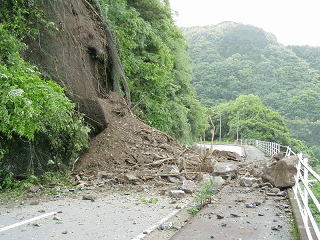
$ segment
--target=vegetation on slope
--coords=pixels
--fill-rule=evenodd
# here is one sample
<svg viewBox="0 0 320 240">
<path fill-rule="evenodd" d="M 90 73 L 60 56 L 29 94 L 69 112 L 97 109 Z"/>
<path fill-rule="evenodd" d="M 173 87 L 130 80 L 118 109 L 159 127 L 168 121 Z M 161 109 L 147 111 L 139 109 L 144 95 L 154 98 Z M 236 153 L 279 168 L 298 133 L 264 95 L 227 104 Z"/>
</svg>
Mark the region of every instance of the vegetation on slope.
<svg viewBox="0 0 320 240">
<path fill-rule="evenodd" d="M 46 171 L 66 169 L 77 158 L 82 149 L 87 146 L 88 133 L 89 129 L 85 126 L 81 115 L 76 112 L 74 104 L 68 99 L 60 86 L 41 74 L 37 68 L 24 60 L 22 56 L 27 47 L 23 42 L 37 37 L 39 30 L 45 28 L 59 31 L 55 24 L 46 20 L 37 3 L 25 0 L 1 1 L 0 16 L 0 164 L 0 179 L 6 187 L 10 187 L 8 176 L 16 175 L 23 178 L 31 174 L 41 174 Z M 200 136 L 207 127 L 208 121 L 205 108 L 195 98 L 195 92 L 191 84 L 191 72 L 187 55 L 185 39 L 173 22 L 168 1 L 153 1 L 99 0 L 100 4 L 117 42 L 121 59 L 123 63 L 132 95 L 132 108 L 135 113 L 149 124 L 175 137 L 181 142 L 188 143 Z"/>
<path fill-rule="evenodd" d="M 0 9 L 0 126 L 0 182 L 4 182 L 3 187 L 10 187 L 8 176 L 16 175 L 23 177 L 32 174 L 40 174 L 46 171 L 62 170 L 75 160 L 80 151 L 87 146 L 89 129 L 84 124 L 81 116 L 74 109 L 74 104 L 66 97 L 62 88 L 48 79 L 44 79 L 36 68 L 22 59 L 21 54 L 27 47 L 22 41 L 25 37 L 33 37 L 38 31 L 33 28 L 33 24 L 37 19 L 46 23 L 41 16 L 41 12 L 34 6 L 28 5 L 29 1 L 18 0 L 14 1 L 4 1 Z"/>
<path fill-rule="evenodd" d="M 313 67 L 317 66 L 318 57 L 310 64 L 307 58 L 299 57 L 303 54 L 296 54 L 293 50 L 278 43 L 273 35 L 255 27 L 231 22 L 225 22 L 215 26 L 197 27 L 183 29 L 190 46 L 190 54 L 194 64 L 194 73 L 193 84 L 196 89 L 199 100 L 205 105 L 210 106 L 233 100 L 241 95 L 252 94 L 259 96 L 267 106 L 280 112 L 287 120 L 294 137 L 307 141 L 316 150 L 319 146 L 315 139 L 319 130 L 319 125 L 316 120 L 320 118 L 320 113 L 316 108 L 320 103 L 319 92 L 320 94 L 319 71 Z"/>
<path fill-rule="evenodd" d="M 191 79 L 191 74 L 187 52 L 185 39 L 180 31 L 174 24 L 171 14 L 171 10 L 168 1 L 162 1 L 158 0 L 154 1 L 142 0 L 137 1 L 125 0 L 100 0 L 101 5 L 105 12 L 112 28 L 118 44 L 121 57 L 129 83 L 132 94 L 133 109 L 136 114 L 150 125 L 158 129 L 166 132 L 178 139 L 180 142 L 189 143 L 200 136 L 207 126 L 208 120 L 205 113 L 205 109 L 195 98 L 194 90 L 190 83 Z"/>
</svg>

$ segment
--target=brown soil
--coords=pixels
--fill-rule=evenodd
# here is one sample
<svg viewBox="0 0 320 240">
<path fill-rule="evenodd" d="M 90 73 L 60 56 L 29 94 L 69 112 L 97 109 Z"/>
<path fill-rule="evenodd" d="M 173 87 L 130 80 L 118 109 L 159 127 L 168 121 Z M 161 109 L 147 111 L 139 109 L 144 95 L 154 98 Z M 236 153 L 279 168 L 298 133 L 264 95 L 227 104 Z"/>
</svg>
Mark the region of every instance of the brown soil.
<svg viewBox="0 0 320 240">
<path fill-rule="evenodd" d="M 143 170 L 145 176 L 154 176 L 170 174 L 170 172 L 166 172 L 161 166 L 170 165 L 177 165 L 182 174 L 206 170 L 206 163 L 208 166 L 208 158 L 204 159 L 197 153 L 183 146 L 176 143 L 173 138 L 145 124 L 135 116 L 131 112 L 123 98 L 116 93 L 111 92 L 104 101 L 105 101 L 108 123 L 108 128 L 94 138 L 91 143 L 89 151 L 82 156 L 76 168 L 76 172 L 88 175 L 97 175 L 99 171 L 105 171 L 109 173 L 129 173 L 136 172 L 139 176 Z M 172 173 L 171 175 L 175 176 L 181 174 Z"/>
</svg>

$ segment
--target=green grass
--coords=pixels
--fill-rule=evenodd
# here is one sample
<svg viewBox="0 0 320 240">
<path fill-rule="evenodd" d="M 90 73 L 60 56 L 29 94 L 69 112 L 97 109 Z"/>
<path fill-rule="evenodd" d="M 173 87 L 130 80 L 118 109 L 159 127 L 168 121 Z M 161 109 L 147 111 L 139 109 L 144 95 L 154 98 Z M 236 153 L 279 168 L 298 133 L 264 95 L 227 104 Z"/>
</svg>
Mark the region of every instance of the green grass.
<svg viewBox="0 0 320 240">
<path fill-rule="evenodd" d="M 52 188 L 52 186 L 59 187 L 70 187 L 73 185 L 73 181 L 71 180 L 70 173 L 48 172 L 39 177 L 31 175 L 25 179 L 20 181 L 15 179 L 11 174 L 7 175 L 3 182 L 1 186 L 2 190 L 0 192 L 1 199 L 6 200 L 24 198 L 28 192 L 29 189 L 33 186 L 41 186 L 43 189 L 41 193 L 45 194 L 56 195 L 61 193 L 55 188 Z"/>
<path fill-rule="evenodd" d="M 187 212 L 192 215 L 196 215 L 200 210 L 197 208 L 195 207 L 191 207 L 187 209 Z"/>
<path fill-rule="evenodd" d="M 144 203 L 148 203 L 155 204 L 160 200 L 157 198 L 141 198 L 140 201 Z"/>
</svg>

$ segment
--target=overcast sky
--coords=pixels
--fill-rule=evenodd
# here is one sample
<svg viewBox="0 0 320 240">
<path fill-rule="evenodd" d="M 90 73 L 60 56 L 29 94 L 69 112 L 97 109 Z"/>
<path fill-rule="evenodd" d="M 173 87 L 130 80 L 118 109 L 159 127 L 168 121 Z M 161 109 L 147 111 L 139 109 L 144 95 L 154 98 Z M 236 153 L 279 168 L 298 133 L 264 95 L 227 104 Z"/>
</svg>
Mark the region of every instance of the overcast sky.
<svg viewBox="0 0 320 240">
<path fill-rule="evenodd" d="M 225 21 L 233 21 L 256 26 L 262 28 L 268 32 L 275 34 L 279 42 L 286 45 L 303 45 L 320 46 L 320 0 L 170 0 L 172 9 L 180 14 L 176 18 L 176 22 L 178 26 L 198 26 L 216 24 Z"/>
</svg>

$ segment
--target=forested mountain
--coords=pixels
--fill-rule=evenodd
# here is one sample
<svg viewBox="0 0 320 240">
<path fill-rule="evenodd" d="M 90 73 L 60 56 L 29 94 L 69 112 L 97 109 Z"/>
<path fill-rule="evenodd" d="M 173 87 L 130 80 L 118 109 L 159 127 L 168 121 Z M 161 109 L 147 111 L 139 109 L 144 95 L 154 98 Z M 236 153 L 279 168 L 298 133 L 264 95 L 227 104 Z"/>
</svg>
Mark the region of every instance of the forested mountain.
<svg viewBox="0 0 320 240">
<path fill-rule="evenodd" d="M 319 107 L 320 103 L 319 54 L 319 48 L 303 47 L 287 47 L 277 42 L 276 37 L 272 34 L 253 26 L 240 24 L 232 22 L 224 22 L 217 25 L 199 27 L 183 28 L 184 32 L 190 47 L 189 52 L 193 62 L 193 84 L 196 89 L 199 100 L 208 107 L 232 100 L 243 94 L 253 94 L 261 97 L 266 105 L 280 112 L 288 121 L 294 137 L 307 141 L 317 151 L 317 138 L 319 130 L 318 120 L 320 116 Z"/>
</svg>

